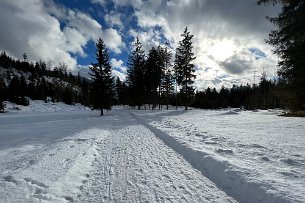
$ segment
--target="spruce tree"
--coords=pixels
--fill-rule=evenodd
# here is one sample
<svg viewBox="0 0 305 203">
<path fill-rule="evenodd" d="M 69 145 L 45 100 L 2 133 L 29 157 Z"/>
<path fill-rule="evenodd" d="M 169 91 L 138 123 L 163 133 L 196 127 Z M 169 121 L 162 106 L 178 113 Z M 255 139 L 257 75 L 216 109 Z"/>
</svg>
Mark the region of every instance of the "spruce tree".
<svg viewBox="0 0 305 203">
<path fill-rule="evenodd" d="M 152 103 L 153 109 L 156 107 L 157 97 L 160 105 L 161 84 L 161 78 L 163 74 L 162 51 L 161 47 L 159 46 L 158 48 L 152 47 L 149 52 L 148 55 L 145 66 L 145 91 L 147 95 L 147 98 L 151 98 L 150 99 L 149 103 Z"/>
<path fill-rule="evenodd" d="M 258 0 L 258 4 L 282 4 L 282 9 L 279 15 L 273 18 L 269 18 L 270 22 L 277 26 L 277 30 L 271 31 L 267 43 L 275 47 L 274 53 L 275 53 L 281 58 L 278 64 L 280 68 L 279 72 L 279 76 L 285 80 L 286 86 L 284 89 L 285 94 L 281 96 L 282 98 L 287 97 L 286 102 L 292 110 L 305 110 L 305 36 L 305 0 Z"/>
<path fill-rule="evenodd" d="M 145 93 L 144 69 L 145 63 L 145 54 L 141 43 L 137 37 L 133 50 L 129 56 L 128 60 L 128 64 L 127 80 L 129 87 L 130 105 L 133 106 L 138 106 L 138 109 L 140 109 L 145 99 L 144 97 Z"/>
<path fill-rule="evenodd" d="M 96 44 L 96 55 L 97 63 L 92 64 L 90 68 L 91 73 L 89 73 L 91 77 L 92 81 L 91 88 L 91 96 L 92 109 L 96 109 L 101 110 L 101 116 L 103 116 L 103 111 L 104 109 L 109 110 L 112 108 L 113 86 L 112 68 L 109 61 L 109 53 L 104 42 L 102 38 L 99 38 Z"/>
<path fill-rule="evenodd" d="M 4 112 L 4 102 L 7 98 L 7 87 L 4 80 L 2 76 L 0 74 L 0 113 L 3 112 Z"/>
<path fill-rule="evenodd" d="M 194 35 L 191 35 L 187 27 L 186 27 L 182 35 L 180 35 L 184 38 L 180 41 L 176 50 L 175 61 L 174 70 L 175 68 L 175 75 L 177 83 L 182 86 L 181 92 L 184 98 L 183 102 L 185 106 L 185 110 L 187 110 L 188 105 L 190 105 L 191 101 L 192 96 L 193 97 L 194 93 L 194 89 L 192 86 L 196 77 L 197 76 L 193 73 L 195 72 L 195 67 L 193 63 L 191 62 L 197 57 L 194 57 L 192 42 L 192 39 Z"/>
<path fill-rule="evenodd" d="M 174 89 L 173 84 L 173 77 L 171 68 L 172 64 L 171 63 L 171 59 L 172 55 L 170 51 L 169 52 L 167 46 L 168 44 L 166 42 L 166 46 L 163 52 L 164 67 L 164 71 L 162 79 L 162 85 L 163 93 L 165 97 L 166 103 L 166 107 L 167 111 L 169 107 L 169 102 L 170 96 Z"/>
<path fill-rule="evenodd" d="M 119 77 L 117 77 L 115 85 L 116 92 L 117 102 L 119 105 L 122 104 L 122 89 L 123 85 L 122 82 Z"/>
</svg>

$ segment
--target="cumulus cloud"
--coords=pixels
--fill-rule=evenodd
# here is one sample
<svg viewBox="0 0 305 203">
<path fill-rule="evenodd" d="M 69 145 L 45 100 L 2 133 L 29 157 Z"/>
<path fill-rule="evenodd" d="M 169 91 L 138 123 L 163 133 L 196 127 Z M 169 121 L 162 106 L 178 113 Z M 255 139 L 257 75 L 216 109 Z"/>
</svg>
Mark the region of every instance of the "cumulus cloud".
<svg viewBox="0 0 305 203">
<path fill-rule="evenodd" d="M 113 68 L 116 69 L 122 73 L 127 73 L 127 67 L 123 66 L 123 62 L 122 60 L 118 60 L 114 58 L 112 58 L 110 62 Z"/>
<path fill-rule="evenodd" d="M 115 75 L 115 76 L 120 78 L 121 82 L 122 81 L 126 80 L 127 68 L 127 67 L 123 65 L 123 61 L 122 60 L 118 60 L 114 58 L 112 58 L 110 62 L 113 68 L 113 75 Z"/>
<path fill-rule="evenodd" d="M 121 49 L 122 49 L 125 47 L 125 43 L 122 40 L 122 38 L 118 31 L 115 29 L 111 28 L 103 31 L 102 35 L 105 42 L 109 48 L 113 51 L 118 54 L 122 52 Z"/>
<path fill-rule="evenodd" d="M 228 72 L 232 74 L 237 74 L 239 75 L 243 73 L 247 70 L 252 68 L 252 64 L 254 57 L 248 50 L 241 50 L 243 51 L 234 54 L 234 55 L 227 59 L 221 62 L 220 61 L 220 66 L 222 67 Z"/>
<path fill-rule="evenodd" d="M 110 12 L 112 13 L 106 14 L 105 14 L 104 18 L 107 24 L 112 27 L 118 27 L 121 31 L 124 27 L 123 24 L 121 20 L 121 15 L 117 13 L 114 13 L 114 11 Z"/>
<path fill-rule="evenodd" d="M 63 42 L 66 38 L 65 34 L 61 30 L 59 21 L 47 13 L 43 2 L 39 0 L 19 1 L 4 0 L 1 2 L 0 13 L 1 30 L 0 33 L 0 49 L 6 51 L 11 55 L 20 59 L 23 53 L 27 52 L 30 60 L 51 60 L 52 62 L 57 61 L 64 61 L 71 66 L 76 66 L 76 60 L 71 57 L 69 53 L 66 52 Z"/>
<path fill-rule="evenodd" d="M 105 6 L 107 2 L 105 1 L 107 0 L 91 0 L 92 3 L 96 4 L 100 4 L 101 6 Z"/>
<path fill-rule="evenodd" d="M 130 48 L 135 43 L 137 36 L 143 45 L 143 48 L 146 53 L 152 48 L 150 47 L 155 47 L 159 45 L 160 43 L 161 38 L 160 33 L 158 30 L 153 29 L 149 29 L 145 31 L 137 31 L 133 29 L 130 29 L 128 33 L 128 35 L 132 36 L 134 39 L 130 44 Z"/>
<path fill-rule="evenodd" d="M 113 51 L 117 53 L 121 52 L 121 48 L 125 46 L 119 33 L 114 29 L 108 29 L 102 30 L 102 26 L 97 21 L 87 14 L 78 10 L 73 10 L 56 4 L 51 0 L 30 0 L 26 1 L 8 0 L 1 1 L 0 14 L 1 29 L 0 34 L 0 49 L 17 58 L 20 58 L 24 52 L 28 53 L 29 60 L 40 60 L 51 61 L 54 66 L 61 62 L 65 62 L 69 68 L 75 69 L 77 66 L 77 61 L 72 54 L 82 57 L 86 57 L 85 48 L 89 41 L 96 41 L 99 37 L 103 36 L 109 47 Z"/>
</svg>

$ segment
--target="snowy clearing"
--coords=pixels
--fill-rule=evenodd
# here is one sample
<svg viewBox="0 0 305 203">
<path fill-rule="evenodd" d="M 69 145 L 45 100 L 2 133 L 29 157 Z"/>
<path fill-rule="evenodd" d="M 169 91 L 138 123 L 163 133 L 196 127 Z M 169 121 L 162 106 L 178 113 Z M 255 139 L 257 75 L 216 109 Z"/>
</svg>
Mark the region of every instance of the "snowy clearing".
<svg viewBox="0 0 305 203">
<path fill-rule="evenodd" d="M 38 101 L 35 107 L 31 106 L 24 110 L 0 114 L 0 202 L 305 202 L 305 123 L 303 118 L 291 118 L 279 117 L 273 112 L 264 111 L 256 112 L 239 112 L 194 110 L 188 111 L 138 111 L 125 108 L 116 108 L 100 118 L 99 112 L 92 112 L 80 106 L 66 106 L 62 104 L 44 104 Z"/>
</svg>

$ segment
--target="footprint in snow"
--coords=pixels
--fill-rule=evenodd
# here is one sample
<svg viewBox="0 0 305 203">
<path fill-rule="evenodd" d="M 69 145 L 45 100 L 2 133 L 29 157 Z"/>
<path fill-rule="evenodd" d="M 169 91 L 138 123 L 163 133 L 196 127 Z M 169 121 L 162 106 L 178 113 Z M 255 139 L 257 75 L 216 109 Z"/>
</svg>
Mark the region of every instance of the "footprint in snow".
<svg viewBox="0 0 305 203">
<path fill-rule="evenodd" d="M 69 196 L 64 196 L 64 200 L 65 199 L 70 202 L 74 202 L 74 201 L 73 197 Z"/>
<path fill-rule="evenodd" d="M 217 153 L 226 154 L 233 154 L 233 151 L 230 149 L 219 149 L 221 148 L 217 149 L 216 150 Z"/>
<path fill-rule="evenodd" d="M 270 161 L 270 159 L 268 157 L 264 156 L 260 158 L 264 161 Z"/>
<path fill-rule="evenodd" d="M 204 141 L 204 140 L 203 141 L 205 144 L 214 145 L 218 143 L 214 141 Z"/>
<path fill-rule="evenodd" d="M 17 184 L 17 181 L 12 177 L 14 176 L 9 175 L 7 177 L 6 175 L 3 179 L 4 181 L 13 183 Z"/>
<path fill-rule="evenodd" d="M 49 157 L 51 157 L 55 155 L 55 153 L 51 153 L 50 155 L 49 153 Z"/>
<path fill-rule="evenodd" d="M 48 186 L 47 186 L 43 183 L 32 179 L 30 178 L 24 178 L 24 181 L 33 185 L 34 185 L 44 188 L 48 188 Z"/>
<path fill-rule="evenodd" d="M 288 165 L 294 166 L 303 165 L 301 163 L 296 160 L 288 158 L 284 159 L 280 159 L 280 161 Z"/>
</svg>

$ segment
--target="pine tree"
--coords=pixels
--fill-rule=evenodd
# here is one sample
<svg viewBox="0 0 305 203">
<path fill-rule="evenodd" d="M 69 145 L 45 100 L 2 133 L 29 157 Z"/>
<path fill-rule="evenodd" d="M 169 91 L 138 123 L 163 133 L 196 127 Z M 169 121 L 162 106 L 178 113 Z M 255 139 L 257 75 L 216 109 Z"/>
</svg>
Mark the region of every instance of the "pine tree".
<svg viewBox="0 0 305 203">
<path fill-rule="evenodd" d="M 4 102 L 7 98 L 7 87 L 2 76 L 0 74 L 0 113 L 3 112 L 4 112 Z"/>
<path fill-rule="evenodd" d="M 291 1 L 285 0 L 258 0 L 258 4 L 282 4 L 282 9 L 279 15 L 273 18 L 269 18 L 270 22 L 277 26 L 277 30 L 272 31 L 269 35 L 269 40 L 266 42 L 275 47 L 274 53 L 275 53 L 281 58 L 278 64 L 280 68 L 279 74 L 286 82 L 286 86 L 283 97 L 287 97 L 287 102 L 292 110 L 305 110 L 305 36 L 305 0 L 295 0 Z"/>
<path fill-rule="evenodd" d="M 89 97 L 89 83 L 84 79 L 85 80 L 81 80 L 81 89 L 80 100 L 83 105 L 88 106 L 89 106 L 90 102 Z"/>
<path fill-rule="evenodd" d="M 160 46 L 158 48 L 152 47 L 149 52 L 148 55 L 145 65 L 145 91 L 147 95 L 147 98 L 151 98 L 150 99 L 149 103 L 152 103 L 153 107 L 152 106 L 153 110 L 156 107 L 157 97 L 160 105 L 161 84 L 161 78 L 163 74 L 163 71 L 162 50 Z"/>
<path fill-rule="evenodd" d="M 137 37 L 135 44 L 134 45 L 134 49 L 129 56 L 128 61 L 128 71 L 127 80 L 129 87 L 129 96 L 131 97 L 131 101 L 130 102 L 131 106 L 138 106 L 138 109 L 140 109 L 145 99 L 144 97 L 145 93 L 144 71 L 145 61 L 145 54 L 141 43 Z"/>
<path fill-rule="evenodd" d="M 122 89 L 123 85 L 122 82 L 119 77 L 117 77 L 115 85 L 116 93 L 117 102 L 119 105 L 122 104 Z"/>
<path fill-rule="evenodd" d="M 102 38 L 99 38 L 96 44 L 96 55 L 97 63 L 93 64 L 90 68 L 91 73 L 89 73 L 91 77 L 92 81 L 91 90 L 91 95 L 92 109 L 96 109 L 101 110 L 101 116 L 103 116 L 103 111 L 104 109 L 109 110 L 112 108 L 113 86 L 113 78 L 111 74 L 112 70 L 112 68 L 109 61 L 109 54 L 105 44 Z"/>
<path fill-rule="evenodd" d="M 16 76 L 14 76 L 10 82 L 9 86 L 8 87 L 9 92 L 10 100 L 14 102 L 17 99 L 14 97 L 21 97 L 22 95 L 22 94 L 19 78 Z"/>
<path fill-rule="evenodd" d="M 195 67 L 193 63 L 192 65 L 192 61 L 197 57 L 194 57 L 192 42 L 192 39 L 194 35 L 191 35 L 187 28 L 188 27 L 186 27 L 183 34 L 181 35 L 183 38 L 179 43 L 179 44 L 176 50 L 175 61 L 174 70 L 175 68 L 175 75 L 177 83 L 182 86 L 182 89 L 180 90 L 184 97 L 185 110 L 187 110 L 187 108 L 191 101 L 190 100 L 192 97 L 194 93 L 194 89 L 192 86 L 196 77 L 197 76 L 193 73 L 195 72 Z"/>
<path fill-rule="evenodd" d="M 162 81 L 162 85 L 163 93 L 165 97 L 166 103 L 166 108 L 168 111 L 169 106 L 169 102 L 170 96 L 174 89 L 173 86 L 173 79 L 171 67 L 171 59 L 172 55 L 170 51 L 168 51 L 167 44 L 163 52 L 164 54 L 163 61 L 164 59 L 164 71 Z"/>
</svg>

